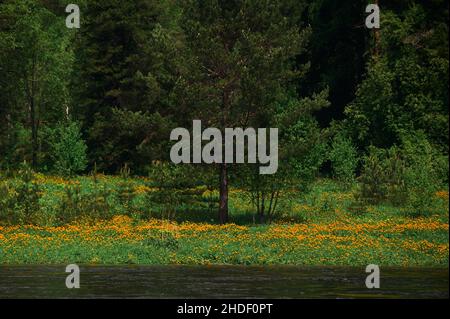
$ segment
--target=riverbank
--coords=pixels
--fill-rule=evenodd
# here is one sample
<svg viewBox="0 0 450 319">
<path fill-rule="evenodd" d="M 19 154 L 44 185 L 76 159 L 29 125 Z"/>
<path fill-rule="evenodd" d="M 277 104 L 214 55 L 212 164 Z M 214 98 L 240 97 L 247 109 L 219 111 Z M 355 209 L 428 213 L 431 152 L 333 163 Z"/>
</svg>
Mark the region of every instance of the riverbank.
<svg viewBox="0 0 450 319">
<path fill-rule="evenodd" d="M 217 225 L 202 223 L 177 223 L 153 219 L 148 221 L 137 221 L 125 216 L 116 216 L 111 220 L 92 223 L 75 223 L 59 227 L 41 226 L 0 226 L 0 264 L 167 264 L 206 265 L 210 264 L 265 265 L 287 264 L 296 265 L 345 265 L 352 266 L 374 264 L 389 266 L 425 266 L 448 267 L 449 257 L 449 230 L 448 220 L 443 220 L 437 217 L 419 218 L 397 218 L 372 221 L 367 219 L 342 219 L 338 221 L 310 223 L 279 223 L 265 226 Z"/>
</svg>

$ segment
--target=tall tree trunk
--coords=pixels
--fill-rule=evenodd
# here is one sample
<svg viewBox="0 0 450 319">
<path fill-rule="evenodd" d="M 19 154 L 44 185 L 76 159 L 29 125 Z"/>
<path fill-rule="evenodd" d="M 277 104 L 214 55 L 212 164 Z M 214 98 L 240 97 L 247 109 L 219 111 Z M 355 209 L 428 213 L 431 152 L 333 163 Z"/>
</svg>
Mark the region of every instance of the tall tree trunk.
<svg viewBox="0 0 450 319">
<path fill-rule="evenodd" d="M 264 224 L 265 222 L 265 194 L 263 190 L 261 193 L 261 206 L 259 212 L 259 222 L 260 224 Z"/>
<path fill-rule="evenodd" d="M 228 210 L 228 178 L 227 165 L 223 157 L 223 161 L 220 165 L 220 178 L 219 185 L 220 183 L 219 214 L 219 220 L 220 224 L 224 224 L 228 222 L 229 217 Z M 229 94 L 227 90 L 222 91 L 222 107 L 221 114 L 222 148 L 223 148 L 226 142 L 225 139 L 225 130 L 227 122 L 227 113 L 229 105 Z"/>
<path fill-rule="evenodd" d="M 228 180 L 227 165 L 226 163 L 222 163 L 221 165 L 220 163 L 220 189 L 219 210 L 219 221 L 222 225 L 223 224 L 227 223 L 229 218 L 228 213 Z"/>
</svg>

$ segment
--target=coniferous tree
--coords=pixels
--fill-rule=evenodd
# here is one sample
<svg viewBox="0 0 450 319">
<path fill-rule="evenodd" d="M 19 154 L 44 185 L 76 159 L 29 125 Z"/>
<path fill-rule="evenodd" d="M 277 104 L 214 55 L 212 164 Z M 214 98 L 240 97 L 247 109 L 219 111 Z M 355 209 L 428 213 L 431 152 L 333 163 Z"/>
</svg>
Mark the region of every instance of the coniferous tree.
<svg viewBox="0 0 450 319">
<path fill-rule="evenodd" d="M 174 51 L 174 44 L 171 40 L 171 22 L 166 15 L 171 2 L 151 0 L 123 0 L 101 1 L 97 0 L 88 2 L 83 11 L 83 26 L 78 37 L 75 103 L 77 107 L 76 117 L 83 121 L 85 134 L 87 138 L 91 162 L 96 162 L 100 168 L 115 172 L 126 162 L 136 163 L 138 145 L 150 139 L 150 128 L 146 126 L 136 127 L 135 131 L 130 131 L 134 127 L 124 127 L 125 123 L 129 122 L 135 114 L 145 116 L 157 113 L 163 115 L 170 102 L 169 93 L 173 85 Z M 128 139 L 124 133 L 121 140 L 114 139 L 118 129 L 128 131 Z M 123 124 L 111 122 L 123 120 Z M 120 112 L 121 116 L 113 116 Z"/>
<path fill-rule="evenodd" d="M 277 104 L 287 98 L 289 85 L 300 73 L 294 67 L 294 58 L 304 51 L 310 30 L 306 27 L 299 30 L 295 20 L 288 18 L 288 2 L 271 0 L 212 0 L 204 1 L 193 0 L 182 2 L 183 14 L 181 22 L 186 38 L 187 72 L 182 79 L 182 98 L 180 98 L 180 110 L 186 120 L 186 126 L 193 119 L 201 119 L 206 127 L 218 127 L 223 133 L 226 127 L 270 127 L 274 122 L 274 114 Z M 219 220 L 222 224 L 228 221 L 228 187 L 229 165 L 220 162 L 219 169 L 220 200 L 219 205 Z"/>
</svg>

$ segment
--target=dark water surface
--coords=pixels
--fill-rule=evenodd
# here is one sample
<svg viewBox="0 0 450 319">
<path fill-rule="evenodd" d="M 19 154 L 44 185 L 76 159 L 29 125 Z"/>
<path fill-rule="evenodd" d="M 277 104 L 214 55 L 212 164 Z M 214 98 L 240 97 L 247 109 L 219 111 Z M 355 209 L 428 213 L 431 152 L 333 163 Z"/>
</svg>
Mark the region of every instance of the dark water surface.
<svg viewBox="0 0 450 319">
<path fill-rule="evenodd" d="M 367 289 L 365 285 L 365 268 L 330 267 L 297 267 L 285 266 L 263 267 L 235 266 L 80 266 L 80 289 L 67 289 L 65 283 L 66 277 L 65 266 L 0 266 L 0 298 L 211 298 L 448 298 L 449 294 L 448 269 L 390 268 L 381 268 L 381 289 Z"/>
</svg>

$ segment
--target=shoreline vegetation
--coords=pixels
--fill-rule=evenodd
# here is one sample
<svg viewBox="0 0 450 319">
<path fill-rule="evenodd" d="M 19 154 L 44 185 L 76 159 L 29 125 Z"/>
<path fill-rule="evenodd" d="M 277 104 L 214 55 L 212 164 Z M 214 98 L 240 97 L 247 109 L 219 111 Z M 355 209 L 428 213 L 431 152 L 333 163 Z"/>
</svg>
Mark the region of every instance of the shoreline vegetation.
<svg viewBox="0 0 450 319">
<path fill-rule="evenodd" d="M 365 27 L 367 1 L 283 0 L 79 0 L 80 28 L 67 28 L 67 0 L 0 0 L 0 264 L 119 264 L 354 265 L 448 266 L 449 246 L 449 94 L 448 1 L 380 1 L 380 28 Z M 253 141 L 253 130 L 258 133 L 258 142 Z M 233 139 L 226 138 L 233 128 Z"/>
<path fill-rule="evenodd" d="M 449 247 L 446 235 L 449 225 L 432 219 L 420 219 L 413 221 L 405 221 L 364 223 L 359 222 L 347 223 L 342 222 L 326 224 L 276 224 L 268 226 L 239 226 L 234 224 L 216 225 L 193 223 L 180 224 L 153 220 L 133 225 L 129 217 L 119 216 L 108 222 L 104 222 L 93 225 L 73 225 L 57 227 L 19 226 L 0 227 L 0 247 L 2 264 L 59 264 L 68 263 L 91 264 L 173 264 L 196 265 L 224 264 L 237 265 L 292 265 L 329 266 L 333 265 L 350 266 L 366 265 L 372 263 L 388 266 L 421 266 L 448 267 L 448 253 Z"/>
<path fill-rule="evenodd" d="M 216 207 L 209 207 L 218 195 L 201 186 L 192 191 L 190 197 L 196 197 L 186 205 L 180 203 L 178 207 L 168 207 L 156 201 L 154 195 L 160 193 L 149 178 L 127 178 L 101 175 L 72 178 L 64 178 L 34 173 L 33 181 L 39 192 L 39 214 L 31 214 L 27 223 L 23 220 L 7 224 L 4 217 L 0 224 L 0 265 L 41 264 L 65 264 L 69 263 L 109 265 L 122 264 L 155 265 L 181 264 L 186 265 L 255 265 L 356 266 L 374 263 L 385 266 L 432 267 L 448 267 L 449 249 L 448 190 L 436 192 L 434 210 L 425 216 L 410 216 L 401 208 L 380 204 L 354 209 L 353 205 L 356 187 L 343 188 L 333 180 L 323 179 L 316 181 L 308 192 L 288 194 L 281 202 L 279 212 L 270 223 L 257 224 L 245 192 L 238 189 L 230 189 L 230 223 L 224 225 L 216 224 Z M 75 208 L 77 200 L 82 200 L 84 204 L 77 209 L 92 209 L 65 221 L 58 219 L 61 211 L 67 216 L 78 213 Z M 99 209 L 106 210 L 100 214 Z"/>
</svg>

